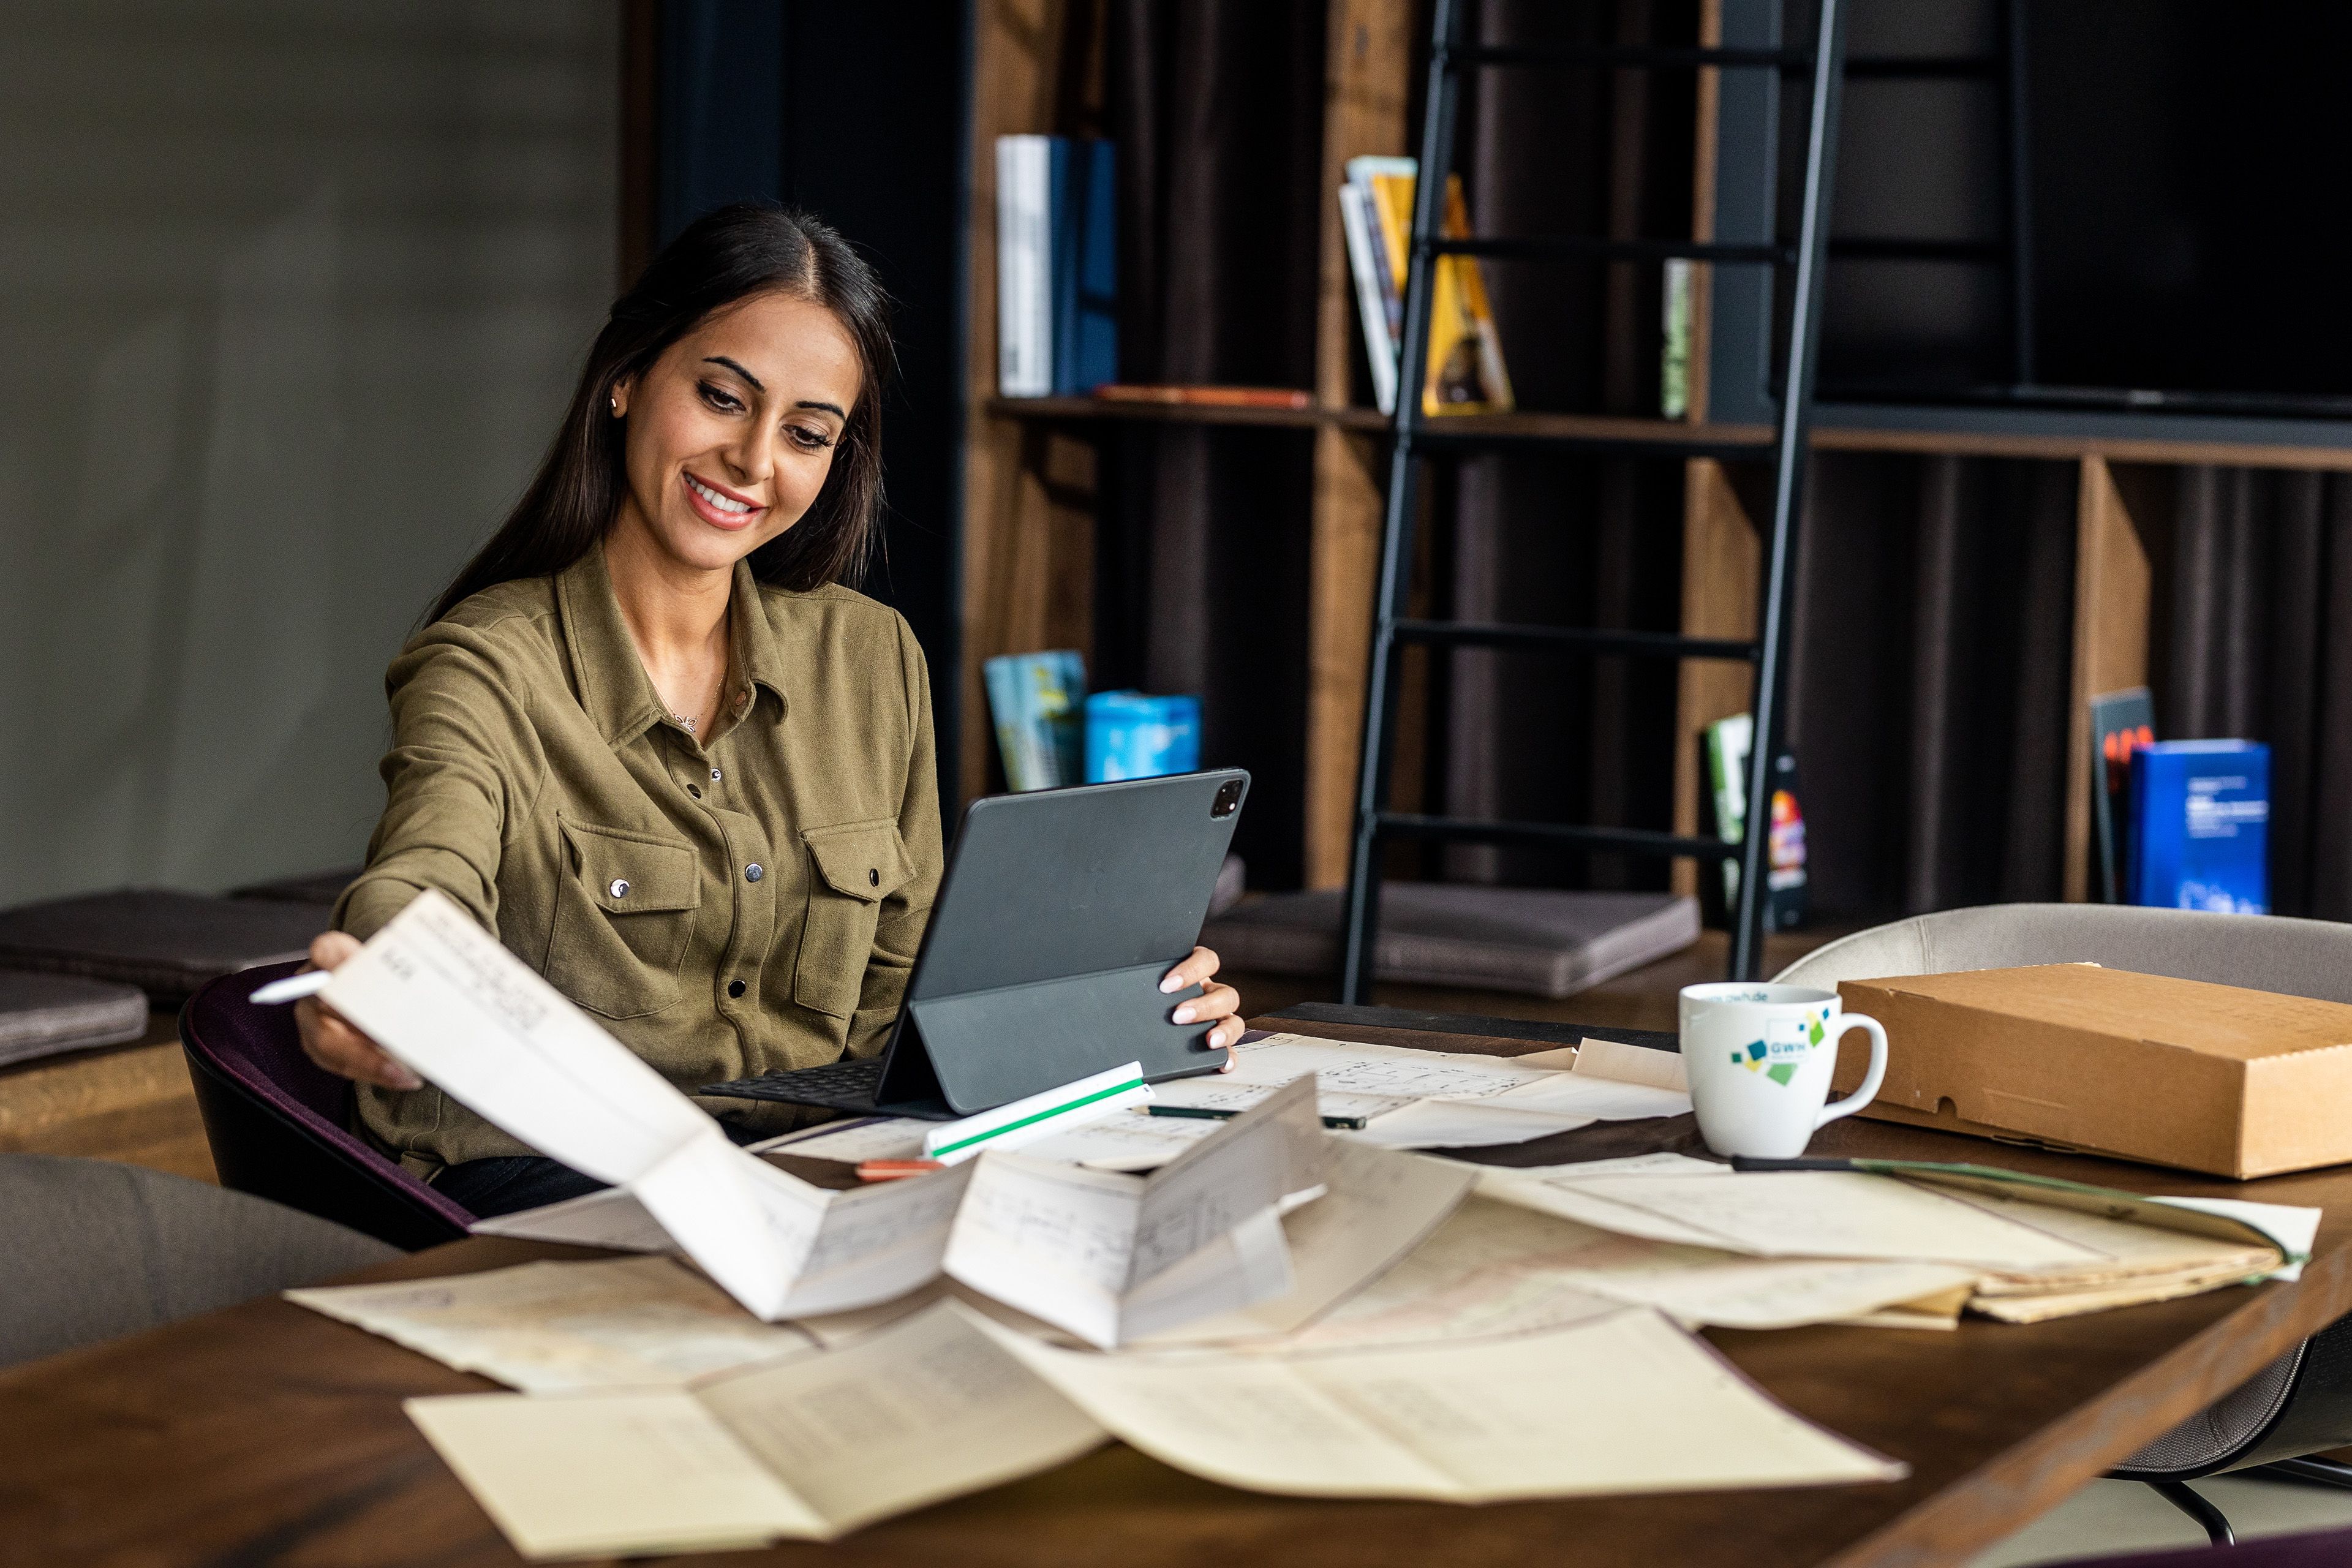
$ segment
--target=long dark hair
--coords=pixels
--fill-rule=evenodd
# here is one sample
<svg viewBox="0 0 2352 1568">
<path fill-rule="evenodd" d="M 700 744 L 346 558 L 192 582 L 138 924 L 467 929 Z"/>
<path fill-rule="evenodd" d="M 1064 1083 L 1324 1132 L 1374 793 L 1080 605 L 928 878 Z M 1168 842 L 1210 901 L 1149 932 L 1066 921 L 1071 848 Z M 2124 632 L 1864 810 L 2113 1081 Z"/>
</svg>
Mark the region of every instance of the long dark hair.
<svg viewBox="0 0 2352 1568">
<path fill-rule="evenodd" d="M 595 340 L 562 423 L 526 491 L 499 530 L 435 602 L 426 622 L 444 618 L 464 599 L 500 583 L 562 572 L 600 542 L 616 517 L 626 488 L 624 422 L 611 416 L 607 402 L 617 384 L 643 374 L 667 348 L 713 312 L 755 294 L 787 293 L 830 309 L 850 336 L 859 356 L 862 382 L 825 483 L 802 519 L 749 557 L 759 580 L 798 590 L 860 579 L 875 547 L 882 502 L 880 423 L 883 379 L 893 363 L 886 294 L 871 267 L 830 226 L 809 216 L 764 203 L 739 203 L 698 217 L 666 247 L 614 305 Z"/>
</svg>

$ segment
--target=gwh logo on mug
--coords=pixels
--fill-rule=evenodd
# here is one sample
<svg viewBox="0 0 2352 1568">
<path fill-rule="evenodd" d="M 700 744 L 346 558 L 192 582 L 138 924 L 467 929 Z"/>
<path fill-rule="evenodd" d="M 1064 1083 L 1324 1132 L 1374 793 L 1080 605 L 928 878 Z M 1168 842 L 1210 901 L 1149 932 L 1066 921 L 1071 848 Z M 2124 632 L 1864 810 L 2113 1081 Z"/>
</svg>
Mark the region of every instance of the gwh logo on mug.
<svg viewBox="0 0 2352 1568">
<path fill-rule="evenodd" d="M 1801 1155 L 1814 1130 L 1832 1120 L 1853 1114 L 1870 1102 L 1883 1081 L 1887 1059 L 1886 1034 L 1878 1021 L 1862 1015 L 1843 1015 L 1836 993 L 1790 985 L 1721 983 L 1684 987 L 1679 998 L 1681 1046 L 1699 1129 L 1708 1147 L 1717 1154 L 1790 1159 Z M 1834 1104 L 1825 1103 L 1840 1037 L 1851 1028 L 1865 1028 L 1872 1038 L 1872 1058 L 1865 1079 L 1853 1093 Z"/>
</svg>

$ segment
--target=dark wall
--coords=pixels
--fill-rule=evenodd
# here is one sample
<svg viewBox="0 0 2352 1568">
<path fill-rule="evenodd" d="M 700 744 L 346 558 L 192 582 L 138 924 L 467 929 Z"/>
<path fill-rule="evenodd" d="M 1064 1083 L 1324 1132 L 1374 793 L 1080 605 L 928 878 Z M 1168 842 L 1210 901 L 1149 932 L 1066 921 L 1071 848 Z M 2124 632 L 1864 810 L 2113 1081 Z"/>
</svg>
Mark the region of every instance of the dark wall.
<svg viewBox="0 0 2352 1568">
<path fill-rule="evenodd" d="M 2341 286 L 2347 224 L 2337 192 L 2352 143 L 2352 125 L 2342 114 L 2342 67 L 2352 55 L 2352 10 L 2318 0 L 2272 0 L 2255 6 L 2201 0 L 2070 0 L 2035 5 L 2032 41 L 2035 93 L 2037 267 L 2047 380 L 2061 384 L 2352 397 L 2352 300 Z"/>
<path fill-rule="evenodd" d="M 2352 50 L 2352 11 L 2329 0 L 2275 0 L 2257 6 L 2189 0 L 1854 0 L 1849 55 L 1989 61 L 2000 68 L 1969 76 L 1850 78 L 1843 106 L 1832 231 L 1837 240 L 1945 241 L 1988 247 L 1978 258 L 1832 260 L 1824 316 L 1821 384 L 1831 397 L 1929 397 L 2008 386 L 2014 364 L 2007 247 L 2013 192 L 2003 70 L 2011 12 L 2021 5 L 2032 383 L 2043 387 L 2155 390 L 2296 399 L 2352 397 L 2352 300 L 2338 283 L 2350 223 L 2331 195 L 2352 149 L 2352 126 L 2339 110 L 2341 64 Z M 1785 232 L 1790 232 L 1805 94 L 1788 92 L 1780 126 Z M 1728 0 L 1736 11 L 1769 10 L 1778 0 Z"/>
<path fill-rule="evenodd" d="M 809 210 L 840 229 L 876 266 L 894 300 L 898 366 L 884 413 L 887 511 L 880 559 L 864 588 L 907 616 L 930 660 L 942 779 L 952 779 L 958 749 L 961 402 L 964 263 L 962 242 L 969 43 L 967 6 L 945 0 L 873 6 L 822 6 L 801 0 L 667 0 L 658 7 L 652 207 L 657 245 L 708 209 L 741 198 L 772 198 Z"/>
</svg>

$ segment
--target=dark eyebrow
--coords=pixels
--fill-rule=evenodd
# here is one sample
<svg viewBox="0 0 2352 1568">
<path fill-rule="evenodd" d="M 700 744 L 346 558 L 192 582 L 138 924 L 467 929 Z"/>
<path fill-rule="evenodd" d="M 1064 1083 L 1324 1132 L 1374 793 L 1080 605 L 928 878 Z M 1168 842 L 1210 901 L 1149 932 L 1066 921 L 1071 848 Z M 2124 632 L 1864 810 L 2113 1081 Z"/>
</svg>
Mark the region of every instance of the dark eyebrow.
<svg viewBox="0 0 2352 1568">
<path fill-rule="evenodd" d="M 703 362 L 722 365 L 739 374 L 757 392 L 765 393 L 765 388 L 759 379 L 738 363 L 725 356 L 709 356 Z"/>
<path fill-rule="evenodd" d="M 845 421 L 847 416 L 845 411 L 833 403 L 813 400 L 800 400 L 794 406 L 801 408 L 828 412 Z"/>
</svg>

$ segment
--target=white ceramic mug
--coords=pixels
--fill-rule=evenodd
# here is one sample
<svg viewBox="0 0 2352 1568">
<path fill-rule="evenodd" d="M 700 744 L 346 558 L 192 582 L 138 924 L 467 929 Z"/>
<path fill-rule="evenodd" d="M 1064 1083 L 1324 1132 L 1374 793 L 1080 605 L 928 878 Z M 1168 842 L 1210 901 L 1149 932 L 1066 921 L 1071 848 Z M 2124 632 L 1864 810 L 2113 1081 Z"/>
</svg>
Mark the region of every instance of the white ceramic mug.
<svg viewBox="0 0 2352 1568">
<path fill-rule="evenodd" d="M 1792 985 L 1730 982 L 1687 986 L 1679 993 L 1680 1041 L 1690 1091 L 1703 1139 L 1717 1154 L 1771 1158 L 1799 1158 L 1817 1127 L 1860 1110 L 1874 1098 L 1885 1076 L 1887 1034 L 1878 1021 L 1863 1015 L 1843 1015 L 1837 993 Z M 1851 1095 L 1825 1104 L 1842 1037 L 1852 1028 L 1865 1028 L 1871 1037 L 1871 1061 L 1864 1081 Z"/>
</svg>

